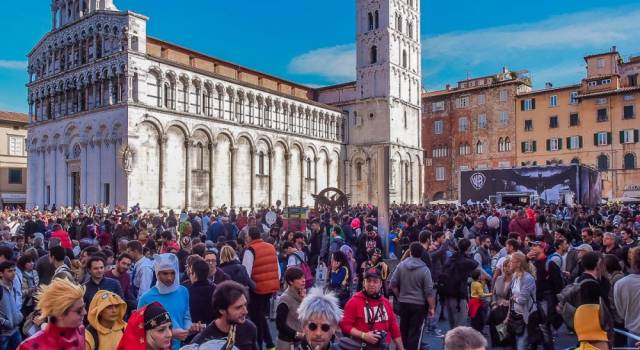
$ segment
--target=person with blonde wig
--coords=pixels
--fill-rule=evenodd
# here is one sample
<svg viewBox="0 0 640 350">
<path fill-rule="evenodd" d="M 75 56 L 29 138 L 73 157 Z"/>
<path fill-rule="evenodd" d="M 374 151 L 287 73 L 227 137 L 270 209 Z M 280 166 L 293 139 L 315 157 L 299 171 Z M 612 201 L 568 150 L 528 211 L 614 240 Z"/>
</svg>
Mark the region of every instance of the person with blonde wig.
<svg viewBox="0 0 640 350">
<path fill-rule="evenodd" d="M 17 349 L 22 350 L 52 349 L 81 350 L 85 349 L 83 320 L 86 314 L 83 299 L 85 288 L 63 278 L 56 278 L 48 285 L 42 286 L 36 297 L 38 301 L 36 309 L 40 311 L 42 319 L 48 322 L 44 328 L 23 342 Z"/>
</svg>

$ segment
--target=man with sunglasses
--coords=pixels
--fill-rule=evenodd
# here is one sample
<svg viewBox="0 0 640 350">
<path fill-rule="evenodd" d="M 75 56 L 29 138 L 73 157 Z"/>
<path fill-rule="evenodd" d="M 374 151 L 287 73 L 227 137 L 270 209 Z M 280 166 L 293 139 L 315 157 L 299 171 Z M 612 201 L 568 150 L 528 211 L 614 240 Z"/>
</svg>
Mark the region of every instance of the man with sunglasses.
<svg viewBox="0 0 640 350">
<path fill-rule="evenodd" d="M 379 271 L 375 268 L 371 268 L 364 273 L 363 291 L 357 293 L 345 304 L 344 317 L 340 324 L 343 335 L 349 336 L 355 341 L 373 347 L 379 347 L 384 348 L 387 346 L 379 346 L 388 344 L 392 340 L 395 342 L 397 350 L 404 350 L 403 344 L 397 320 L 392 307 L 388 299 L 383 296 L 382 289 L 382 278 Z"/>
<path fill-rule="evenodd" d="M 337 298 L 331 294 L 324 294 L 321 288 L 313 288 L 303 300 L 297 310 L 298 316 L 303 326 L 303 332 L 304 336 L 301 342 L 292 349 L 297 350 L 328 350 L 330 347 L 330 342 L 333 337 L 341 319 L 342 311 L 339 307 Z"/>
</svg>

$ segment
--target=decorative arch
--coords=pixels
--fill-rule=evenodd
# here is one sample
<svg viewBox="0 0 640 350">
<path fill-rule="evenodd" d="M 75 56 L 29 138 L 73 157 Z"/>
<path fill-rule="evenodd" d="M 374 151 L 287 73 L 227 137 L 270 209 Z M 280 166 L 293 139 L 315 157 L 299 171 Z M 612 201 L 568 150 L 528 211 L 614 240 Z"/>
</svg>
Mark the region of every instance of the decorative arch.
<svg viewBox="0 0 640 350">
<path fill-rule="evenodd" d="M 171 128 L 174 127 L 179 129 L 184 133 L 184 137 L 188 139 L 188 138 L 192 137 L 189 129 L 187 125 L 183 122 L 175 119 L 170 121 L 166 124 L 165 130 L 167 131 Z"/>
</svg>

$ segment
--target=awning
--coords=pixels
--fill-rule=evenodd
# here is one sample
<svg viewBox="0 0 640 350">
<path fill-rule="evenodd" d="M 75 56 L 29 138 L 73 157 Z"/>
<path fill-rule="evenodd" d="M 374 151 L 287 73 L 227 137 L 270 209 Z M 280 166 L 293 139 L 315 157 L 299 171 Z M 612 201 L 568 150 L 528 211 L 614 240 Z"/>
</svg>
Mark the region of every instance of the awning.
<svg viewBox="0 0 640 350">
<path fill-rule="evenodd" d="M 5 204 L 21 204 L 26 203 L 26 194 L 24 193 L 4 193 L 0 194 L 0 200 Z"/>
</svg>

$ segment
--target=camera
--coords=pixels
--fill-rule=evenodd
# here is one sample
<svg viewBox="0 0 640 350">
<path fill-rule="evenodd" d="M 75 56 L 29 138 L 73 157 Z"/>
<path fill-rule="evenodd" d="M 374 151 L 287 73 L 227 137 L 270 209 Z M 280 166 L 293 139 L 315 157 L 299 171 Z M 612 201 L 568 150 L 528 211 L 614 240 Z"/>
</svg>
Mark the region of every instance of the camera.
<svg viewBox="0 0 640 350">
<path fill-rule="evenodd" d="M 378 342 L 375 344 L 374 344 L 377 348 L 382 349 L 386 349 L 387 347 L 386 339 L 387 335 L 387 332 L 383 330 L 376 330 L 372 332 L 379 336 Z"/>
</svg>

